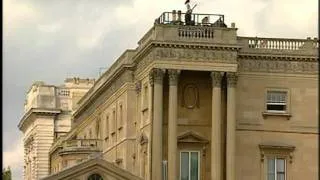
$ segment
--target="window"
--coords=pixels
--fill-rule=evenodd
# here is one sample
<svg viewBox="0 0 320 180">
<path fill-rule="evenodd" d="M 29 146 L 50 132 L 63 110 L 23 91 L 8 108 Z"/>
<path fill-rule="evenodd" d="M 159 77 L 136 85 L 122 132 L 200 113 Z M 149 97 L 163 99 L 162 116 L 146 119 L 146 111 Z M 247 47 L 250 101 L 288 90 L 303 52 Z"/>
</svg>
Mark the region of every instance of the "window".
<svg viewBox="0 0 320 180">
<path fill-rule="evenodd" d="M 112 121 L 112 127 L 110 128 L 112 128 L 111 132 L 112 136 L 115 132 L 116 128 L 116 113 L 115 109 L 113 109 L 112 116 L 113 120 Z"/>
<path fill-rule="evenodd" d="M 268 158 L 267 163 L 267 180 L 286 180 L 286 160 L 283 158 Z"/>
<path fill-rule="evenodd" d="M 292 166 L 294 154 L 295 147 L 290 145 L 282 145 L 279 143 L 275 144 L 261 144 L 259 145 L 261 156 L 261 169 L 264 177 L 263 180 L 287 180 L 287 176 L 292 172 Z"/>
<path fill-rule="evenodd" d="M 89 180 L 102 180 L 104 179 L 100 176 L 102 175 L 97 174 L 93 174 L 89 176 L 88 179 Z"/>
<path fill-rule="evenodd" d="M 287 110 L 287 91 L 276 91 L 270 90 L 272 91 L 267 91 L 266 109 L 269 112 L 286 112 Z"/>
<path fill-rule="evenodd" d="M 200 155 L 199 151 L 182 151 L 180 154 L 180 180 L 199 180 L 200 178 Z"/>
<path fill-rule="evenodd" d="M 143 110 L 147 109 L 148 107 L 148 85 L 146 84 L 144 85 L 143 94 Z"/>
<path fill-rule="evenodd" d="M 105 129 L 106 127 L 105 131 L 106 133 L 104 134 L 106 134 L 105 138 L 106 140 L 109 136 L 109 115 L 106 115 L 106 118 L 105 127 L 106 125 Z"/>
<path fill-rule="evenodd" d="M 120 131 L 123 126 L 123 107 L 121 103 L 119 106 L 119 119 L 118 120 L 119 124 L 118 128 Z"/>
</svg>

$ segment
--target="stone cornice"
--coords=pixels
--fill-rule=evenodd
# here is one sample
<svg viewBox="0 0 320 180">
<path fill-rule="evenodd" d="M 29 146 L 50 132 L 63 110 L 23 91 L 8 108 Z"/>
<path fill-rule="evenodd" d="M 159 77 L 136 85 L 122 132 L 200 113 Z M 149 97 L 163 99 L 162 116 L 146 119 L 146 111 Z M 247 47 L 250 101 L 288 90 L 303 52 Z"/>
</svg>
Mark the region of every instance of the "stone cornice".
<svg viewBox="0 0 320 180">
<path fill-rule="evenodd" d="M 89 91 L 85 96 L 87 97 L 83 98 L 82 97 L 82 102 L 76 110 L 74 111 L 73 116 L 76 118 L 84 111 L 89 104 L 99 97 L 100 94 L 113 83 L 115 79 L 125 72 L 125 70 L 127 70 L 132 71 L 132 67 L 134 66 L 124 66 L 118 69 L 104 82 L 103 82 L 101 86 L 99 87 L 94 91 L 89 94 Z"/>
<path fill-rule="evenodd" d="M 60 114 L 62 111 L 61 109 L 57 109 L 41 108 L 32 108 L 27 112 L 25 113 L 18 125 L 18 127 L 21 131 L 22 130 L 28 121 L 28 120 L 31 116 L 31 115 L 35 114 L 36 115 L 41 115 L 52 116 Z"/>
<path fill-rule="evenodd" d="M 318 62 L 320 57 L 308 55 L 307 56 L 303 55 L 296 55 L 278 54 L 269 54 L 271 53 L 266 54 L 260 53 L 258 54 L 238 53 L 238 57 L 240 60 L 243 59 L 269 60 L 275 60 L 275 61 L 279 60 L 284 61 L 297 61 L 314 62 Z"/>
</svg>

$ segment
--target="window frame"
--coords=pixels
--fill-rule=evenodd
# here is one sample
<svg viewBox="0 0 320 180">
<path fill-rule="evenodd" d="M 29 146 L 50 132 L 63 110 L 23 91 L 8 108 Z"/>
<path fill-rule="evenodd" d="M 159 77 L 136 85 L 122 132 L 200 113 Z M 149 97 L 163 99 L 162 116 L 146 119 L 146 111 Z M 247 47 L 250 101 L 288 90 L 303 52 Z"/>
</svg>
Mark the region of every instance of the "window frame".
<svg viewBox="0 0 320 180">
<path fill-rule="evenodd" d="M 289 120 L 291 116 L 291 105 L 290 90 L 286 88 L 267 88 L 265 89 L 264 104 L 264 110 L 262 113 L 263 118 L 265 118 L 268 116 L 285 116 Z M 278 110 L 268 110 L 268 92 L 285 92 L 286 94 L 285 105 L 285 109 L 284 111 Z"/>
<path fill-rule="evenodd" d="M 270 158 L 279 159 L 284 159 L 285 161 L 285 180 L 291 179 L 292 177 L 290 176 L 292 163 L 293 163 L 293 154 L 295 150 L 295 146 L 288 145 L 274 144 L 259 144 L 260 153 L 261 157 L 261 180 L 268 180 L 268 161 Z M 275 175 L 277 175 L 277 171 L 275 171 Z"/>
<path fill-rule="evenodd" d="M 183 152 L 187 152 L 188 154 L 189 160 L 188 165 L 189 163 L 189 178 L 188 180 L 190 179 L 191 175 L 190 166 L 191 168 L 191 153 L 194 152 L 198 153 L 198 180 L 200 180 L 201 166 L 200 168 L 201 164 L 201 151 L 197 150 L 180 150 L 179 155 L 180 159 L 179 166 L 179 180 L 181 180 L 181 174 L 182 170 L 181 167 L 182 169 L 181 164 L 182 160 L 181 156 Z"/>
<path fill-rule="evenodd" d="M 266 180 L 269 180 L 268 165 L 268 160 L 270 159 L 274 160 L 274 179 L 271 180 L 278 180 L 277 177 L 279 171 L 277 169 L 277 160 L 283 159 L 284 161 L 284 180 L 287 180 L 287 158 L 282 156 L 269 156 L 265 159 L 267 159 L 266 164 L 267 164 L 266 167 L 266 173 L 265 177 L 266 175 Z"/>
</svg>

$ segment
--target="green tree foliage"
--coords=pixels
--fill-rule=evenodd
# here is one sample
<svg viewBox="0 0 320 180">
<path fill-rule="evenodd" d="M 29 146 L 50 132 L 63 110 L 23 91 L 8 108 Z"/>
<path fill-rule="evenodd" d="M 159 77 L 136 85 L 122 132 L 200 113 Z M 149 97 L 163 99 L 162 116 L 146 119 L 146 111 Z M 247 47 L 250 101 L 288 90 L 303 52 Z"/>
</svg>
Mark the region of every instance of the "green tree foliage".
<svg viewBox="0 0 320 180">
<path fill-rule="evenodd" d="M 9 166 L 8 168 L 4 168 L 2 172 L 2 180 L 12 180 L 11 174 L 11 170 Z"/>
</svg>

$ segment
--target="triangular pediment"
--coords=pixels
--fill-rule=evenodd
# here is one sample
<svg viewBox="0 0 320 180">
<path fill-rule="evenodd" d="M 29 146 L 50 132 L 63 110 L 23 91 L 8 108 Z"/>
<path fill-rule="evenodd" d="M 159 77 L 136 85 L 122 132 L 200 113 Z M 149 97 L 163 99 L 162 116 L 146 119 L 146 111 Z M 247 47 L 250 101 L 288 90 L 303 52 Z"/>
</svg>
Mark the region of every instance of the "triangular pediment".
<svg viewBox="0 0 320 180">
<path fill-rule="evenodd" d="M 98 174 L 105 179 L 129 180 L 142 180 L 142 178 L 141 178 L 130 173 L 130 172 L 123 169 L 116 165 L 116 164 L 106 161 L 100 157 L 96 157 L 85 161 L 74 166 L 68 168 L 57 173 L 51 175 L 42 179 L 43 180 L 64 180 L 87 179 L 90 175 L 94 174 Z"/>
<path fill-rule="evenodd" d="M 187 131 L 189 132 L 186 132 L 178 136 L 178 143 L 208 143 L 209 141 L 204 137 L 192 131 Z"/>
</svg>

